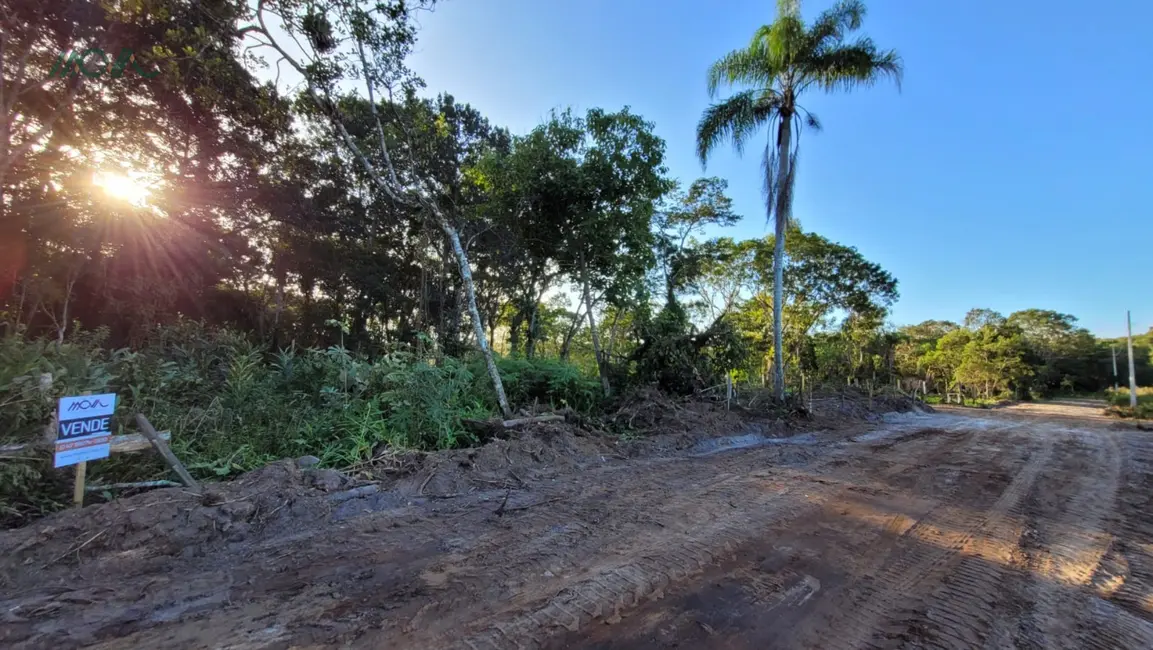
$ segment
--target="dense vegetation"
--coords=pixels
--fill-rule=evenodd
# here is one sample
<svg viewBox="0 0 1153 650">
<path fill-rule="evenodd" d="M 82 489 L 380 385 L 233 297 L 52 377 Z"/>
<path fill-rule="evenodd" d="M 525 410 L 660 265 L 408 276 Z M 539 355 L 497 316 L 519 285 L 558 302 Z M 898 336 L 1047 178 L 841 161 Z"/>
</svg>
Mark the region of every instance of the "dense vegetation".
<svg viewBox="0 0 1153 650">
<path fill-rule="evenodd" d="M 700 131 L 702 156 L 727 137 L 741 144 L 759 125 L 771 126 L 767 181 L 775 234 L 743 242 L 722 235 L 738 221 L 722 178 L 670 179 L 655 126 L 625 107 L 556 112 L 529 133 L 513 134 L 449 95 L 430 96 L 404 62 L 416 36 L 412 13 L 433 3 L 386 0 L 371 6 L 334 0 L 313 3 L 162 0 L 142 3 L 50 0 L 9 5 L 2 11 L 0 113 L 0 444 L 43 440 L 56 397 L 83 391 L 119 393 L 118 429 L 126 432 L 136 411 L 173 433 L 174 447 L 200 476 L 225 476 L 280 457 L 316 454 L 328 465 L 352 465 L 386 448 L 449 448 L 476 442 L 460 421 L 552 406 L 594 413 L 637 384 L 685 395 L 734 380 L 794 393 L 821 385 L 902 386 L 908 391 L 961 391 L 973 399 L 1101 390 L 1112 384 L 1107 347 L 1062 314 L 1031 309 L 1005 317 L 977 309 L 960 325 L 935 321 L 894 330 L 885 320 L 898 294 L 897 279 L 853 248 L 799 228 L 790 218 L 797 132 L 818 124 L 795 100 L 812 83 L 830 91 L 900 74 L 899 58 L 848 36 L 862 25 L 863 5 L 844 1 L 805 27 L 793 2 L 744 49 L 714 66 L 709 85 L 763 83 L 708 110 Z M 15 521 L 63 502 L 65 475 L 47 468 L 43 454 L 4 459 L 0 469 L 0 516 Z M 97 463 L 96 479 L 123 480 L 162 474 L 155 460 L 142 455 Z M 133 53 L 133 66 L 105 68 L 94 49 Z M 1148 334 L 1138 341 L 1141 383 L 1151 382 Z"/>
</svg>

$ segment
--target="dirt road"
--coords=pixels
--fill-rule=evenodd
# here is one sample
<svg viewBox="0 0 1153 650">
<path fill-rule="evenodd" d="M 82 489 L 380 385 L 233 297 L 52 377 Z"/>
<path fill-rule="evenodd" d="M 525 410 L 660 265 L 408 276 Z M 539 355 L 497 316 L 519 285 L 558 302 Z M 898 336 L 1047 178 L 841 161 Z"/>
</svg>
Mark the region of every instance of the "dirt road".
<svg viewBox="0 0 1153 650">
<path fill-rule="evenodd" d="M 205 557 L 146 565 L 117 579 L 90 566 L 123 566 L 128 552 L 93 559 L 68 580 L 0 596 L 0 643 L 26 647 L 177 648 L 309 648 L 316 647 L 509 649 L 516 648 L 1153 648 L 1153 435 L 1080 415 L 1077 404 L 1056 407 L 902 416 L 851 432 L 816 432 L 771 442 L 755 436 L 701 445 L 675 457 L 608 462 L 544 480 L 515 491 L 496 490 L 449 499 L 405 503 Z"/>
</svg>

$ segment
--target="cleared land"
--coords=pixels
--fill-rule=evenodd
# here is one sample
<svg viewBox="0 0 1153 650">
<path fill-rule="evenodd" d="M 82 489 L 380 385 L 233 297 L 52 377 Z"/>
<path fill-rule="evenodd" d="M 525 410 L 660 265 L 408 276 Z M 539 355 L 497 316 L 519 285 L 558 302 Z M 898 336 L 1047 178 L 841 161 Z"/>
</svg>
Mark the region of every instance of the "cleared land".
<svg viewBox="0 0 1153 650">
<path fill-rule="evenodd" d="M 1055 406 L 894 416 L 881 423 L 809 432 L 771 440 L 758 435 L 697 442 L 685 449 L 639 458 L 613 458 L 587 446 L 565 456 L 584 460 L 461 494 L 436 492 L 436 483 L 415 475 L 407 497 L 396 490 L 339 502 L 300 495 L 289 500 L 273 469 L 211 505 L 172 489 L 56 518 L 0 536 L 4 584 L 0 601 L 0 644 L 10 647 L 193 648 L 303 648 L 336 646 L 394 648 L 1150 648 L 1153 644 L 1153 435 L 1097 418 L 1100 404 L 1065 403 Z M 204 512 L 212 512 L 212 533 L 193 540 L 182 530 L 204 530 Z M 541 444 L 544 463 L 557 445 Z"/>
</svg>

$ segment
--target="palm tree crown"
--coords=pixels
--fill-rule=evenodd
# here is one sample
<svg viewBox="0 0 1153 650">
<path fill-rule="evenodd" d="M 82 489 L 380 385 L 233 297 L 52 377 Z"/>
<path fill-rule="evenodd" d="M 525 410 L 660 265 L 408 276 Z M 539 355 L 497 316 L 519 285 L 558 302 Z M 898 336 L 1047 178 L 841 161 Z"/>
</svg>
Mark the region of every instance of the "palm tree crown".
<svg viewBox="0 0 1153 650">
<path fill-rule="evenodd" d="M 802 127 L 820 130 L 818 118 L 798 104 L 798 97 L 814 86 L 826 91 L 847 90 L 871 85 L 884 78 L 892 78 L 899 86 L 903 69 L 900 57 L 894 50 L 879 50 L 867 35 L 850 41 L 847 36 L 860 28 L 867 9 L 860 0 L 841 0 L 807 27 L 800 16 L 800 0 L 778 0 L 778 15 L 775 21 L 758 29 L 747 47 L 731 52 L 713 64 L 708 73 L 708 91 L 713 98 L 722 85 L 741 89 L 729 98 L 706 109 L 698 125 L 697 152 L 703 165 L 717 145 L 729 139 L 740 154 L 751 137 L 763 126 L 771 127 L 771 135 L 764 152 L 764 186 L 768 219 L 774 222 L 778 249 L 774 259 L 774 312 L 775 386 L 778 397 L 783 397 L 783 362 L 781 357 L 780 292 L 784 237 L 790 222 L 798 139 Z"/>
</svg>

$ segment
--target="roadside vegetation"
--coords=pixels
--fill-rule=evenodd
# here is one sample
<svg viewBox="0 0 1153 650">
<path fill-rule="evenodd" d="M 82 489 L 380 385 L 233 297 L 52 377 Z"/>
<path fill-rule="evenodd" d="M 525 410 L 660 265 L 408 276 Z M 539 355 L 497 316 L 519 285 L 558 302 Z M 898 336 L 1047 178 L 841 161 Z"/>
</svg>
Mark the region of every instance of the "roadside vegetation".
<svg viewBox="0 0 1153 650">
<path fill-rule="evenodd" d="M 959 324 L 939 320 L 895 329 L 886 320 L 899 295 L 897 279 L 850 244 L 799 227 L 791 206 L 799 134 L 818 131 L 819 122 L 798 103 L 803 91 L 850 89 L 900 77 L 900 58 L 863 37 L 864 5 L 845 0 L 806 25 L 795 2 L 781 2 L 776 22 L 757 30 L 751 45 L 715 63 L 706 79 L 710 91 L 731 86 L 734 94 L 706 111 L 696 134 L 702 159 L 727 140 L 741 147 L 764 125 L 772 235 L 741 241 L 724 230 L 751 216 L 735 213 L 724 178 L 672 178 L 665 164 L 665 143 L 650 122 L 625 107 L 556 110 L 528 133 L 512 133 L 448 94 L 429 95 L 405 61 L 418 36 L 413 12 L 433 3 L 386 0 L 370 11 L 354 3 L 160 2 L 147 5 L 49 2 L 16 5 L 3 15 L 3 57 L 5 139 L 0 146 L 0 445 L 23 446 L 0 459 L 0 519 L 17 524 L 68 503 L 70 474 L 50 468 L 50 418 L 56 398 L 86 391 L 118 393 L 117 432 L 132 433 L 135 412 L 172 433 L 172 446 L 198 478 L 227 477 L 279 458 L 314 455 L 329 468 L 357 465 L 389 450 L 457 448 L 480 441 L 464 422 L 566 408 L 584 418 L 607 413 L 640 388 L 691 396 L 726 386 L 775 392 L 776 405 L 830 386 L 994 400 L 1101 390 L 1111 385 L 1109 342 L 1097 340 L 1068 315 L 1031 309 L 1006 316 L 978 308 Z M 62 47 L 109 49 L 109 33 L 126 45 L 149 44 L 136 53 L 148 80 L 105 78 L 58 64 Z M 95 462 L 92 480 L 109 483 L 162 477 L 167 470 L 148 453 Z M 1138 342 L 1140 383 L 1153 383 L 1147 334 Z M 304 81 L 291 88 L 274 82 L 278 65 Z"/>
<path fill-rule="evenodd" d="M 1106 397 L 1110 405 L 1109 412 L 1113 415 L 1124 418 L 1153 419 L 1153 387 L 1144 386 L 1137 389 L 1137 404 L 1135 408 L 1131 405 L 1130 392 L 1128 388 L 1109 389 L 1106 393 Z"/>
</svg>

